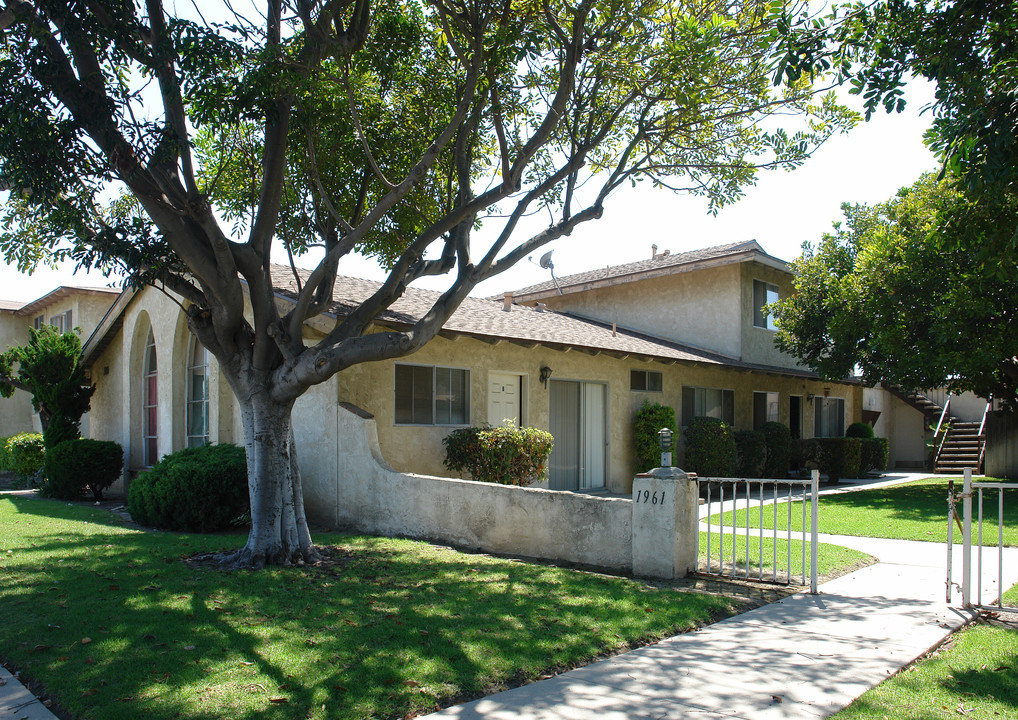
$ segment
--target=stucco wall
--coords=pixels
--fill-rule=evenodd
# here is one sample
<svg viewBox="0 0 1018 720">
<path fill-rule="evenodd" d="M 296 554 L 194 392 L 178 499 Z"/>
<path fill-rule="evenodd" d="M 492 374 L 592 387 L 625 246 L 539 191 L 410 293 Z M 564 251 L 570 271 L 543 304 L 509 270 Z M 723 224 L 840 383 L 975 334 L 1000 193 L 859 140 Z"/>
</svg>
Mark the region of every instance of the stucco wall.
<svg viewBox="0 0 1018 720">
<path fill-rule="evenodd" d="M 376 421 L 362 419 L 342 407 L 337 409 L 336 431 L 340 440 L 339 465 L 336 485 L 335 526 L 363 532 L 434 540 L 469 548 L 594 565 L 628 571 L 632 564 L 632 502 L 627 498 L 608 498 L 539 489 L 514 487 L 394 472 L 382 460 L 374 431 Z M 328 492 L 315 490 L 315 496 L 327 497 Z"/>
<path fill-rule="evenodd" d="M 741 359 L 746 362 L 780 367 L 795 368 L 800 367 L 794 358 L 780 351 L 774 344 L 777 331 L 754 326 L 754 280 L 760 280 L 777 286 L 780 300 L 789 297 L 793 291 L 792 279 L 789 274 L 758 263 L 744 263 L 739 266 L 741 277 Z"/>
<path fill-rule="evenodd" d="M 721 367 L 680 363 L 670 364 L 543 348 L 527 348 L 507 342 L 491 345 L 468 337 L 452 340 L 439 337 L 402 362 L 471 368 L 471 424 L 478 425 L 487 422 L 487 373 L 493 371 L 526 375 L 527 400 L 523 423 L 546 430 L 549 426 L 549 392 L 537 379 L 542 365 L 553 369 L 552 378 L 607 383 L 608 393 L 608 490 L 618 493 L 630 493 L 634 474 L 632 418 L 645 399 L 674 407 L 680 416 L 683 385 L 729 389 L 734 390 L 736 430 L 753 429 L 753 391 L 779 392 L 779 421 L 789 424 L 789 395 L 803 396 L 804 436 L 813 437 L 813 406 L 806 402 L 807 395 L 823 396 L 825 388 L 831 396 L 846 399 L 846 426 L 861 417 L 862 391 L 861 386 L 826 383 L 814 380 Z M 455 428 L 439 426 L 397 426 L 394 421 L 394 365 L 392 361 L 360 364 L 337 375 L 337 399 L 365 409 L 375 417 L 382 456 L 397 471 L 446 476 L 442 439 Z M 629 372 L 634 369 L 662 372 L 663 392 L 631 392 Z"/>
<path fill-rule="evenodd" d="M 740 321 L 739 266 L 732 264 L 719 267 L 703 269 L 560 296 L 550 296 L 543 300 L 549 307 L 608 323 L 613 323 L 642 332 L 737 358 L 741 351 Z"/>
<path fill-rule="evenodd" d="M 30 394 L 16 389 L 12 398 L 0 398 L 0 437 L 6 437 L 33 429 L 33 412 Z M 12 347 L 24 345 L 29 339 L 29 324 L 22 318 L 14 316 L 12 312 L 0 311 L 0 353 Z"/>
</svg>

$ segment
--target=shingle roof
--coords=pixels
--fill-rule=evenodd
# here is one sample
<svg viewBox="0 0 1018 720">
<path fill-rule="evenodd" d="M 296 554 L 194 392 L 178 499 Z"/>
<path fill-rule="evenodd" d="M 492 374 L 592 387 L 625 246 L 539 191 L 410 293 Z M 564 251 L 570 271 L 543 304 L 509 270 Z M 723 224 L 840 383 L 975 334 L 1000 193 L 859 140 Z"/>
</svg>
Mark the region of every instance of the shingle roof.
<svg viewBox="0 0 1018 720">
<path fill-rule="evenodd" d="M 21 308 L 24 303 L 19 301 L 6 300 L 0 299 L 0 311 L 7 311 L 12 312 L 17 310 Z"/>
<path fill-rule="evenodd" d="M 757 253 L 765 257 L 769 257 L 755 240 L 725 244 L 673 254 L 667 253 L 658 254 L 654 258 L 612 267 L 610 266 L 557 278 L 557 287 L 564 290 L 573 287 L 623 278 L 635 279 L 648 273 L 657 273 L 663 271 L 672 271 L 684 265 Z M 513 292 L 515 298 L 533 294 L 538 295 L 557 290 L 554 279 L 541 283 L 520 289 Z"/>
<path fill-rule="evenodd" d="M 549 310 L 542 311 L 528 306 L 514 305 L 508 313 L 500 302 L 468 296 L 443 327 L 443 332 L 466 335 L 490 341 L 504 340 L 524 344 L 532 343 L 559 348 L 571 348 L 617 355 L 632 355 L 668 361 L 683 361 L 813 377 L 808 372 L 747 363 L 729 357 L 620 328 L 613 330 L 611 325 Z M 401 326 L 413 323 L 432 308 L 441 293 L 409 287 L 403 296 L 379 317 L 379 322 Z M 334 285 L 332 311 L 340 316 L 346 314 L 371 295 L 381 285 L 377 282 L 340 276 Z M 272 283 L 281 295 L 294 298 L 297 290 L 292 270 L 285 266 L 272 266 Z M 307 278 L 308 271 L 301 271 L 303 278 Z"/>
</svg>

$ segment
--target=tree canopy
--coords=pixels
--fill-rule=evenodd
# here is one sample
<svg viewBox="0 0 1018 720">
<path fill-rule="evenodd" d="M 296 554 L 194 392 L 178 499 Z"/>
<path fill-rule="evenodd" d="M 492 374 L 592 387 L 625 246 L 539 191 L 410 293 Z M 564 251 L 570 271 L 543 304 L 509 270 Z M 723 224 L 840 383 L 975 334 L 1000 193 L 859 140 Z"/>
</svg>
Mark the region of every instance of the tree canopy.
<svg viewBox="0 0 1018 720">
<path fill-rule="evenodd" d="M 92 0 L 87 3 L 1 1 L 0 79 L 8 98 L 0 109 L 0 179 L 10 192 L 0 252 L 28 268 L 44 252 L 63 254 L 89 267 L 124 269 L 134 283 L 162 284 L 182 299 L 191 332 L 215 355 L 242 408 L 250 467 L 253 531 L 239 562 L 254 564 L 314 557 L 306 527 L 290 421 L 291 404 L 308 388 L 359 362 L 405 356 L 430 341 L 474 286 L 602 213 L 608 196 L 623 185 L 645 181 L 706 196 L 713 209 L 735 200 L 761 167 L 794 167 L 828 136 L 856 120 L 805 76 L 776 87 L 769 78 L 795 8 L 761 0 L 527 0 L 496 2 L 465 0 L 270 0 L 244 17 L 233 4 L 196 6 L 192 16 L 170 13 L 161 1 Z M 390 273 L 370 298 L 340 317 L 325 336 L 308 341 L 304 323 L 328 310 L 342 261 L 356 251 L 377 257 Z M 370 332 L 373 323 L 415 280 L 448 274 L 449 287 L 411 328 Z M 314 269 L 293 275 L 299 288 L 294 303 L 280 304 L 270 281 L 275 246 L 290 257 L 315 249 Z M 521 220 L 538 212 L 549 220 L 537 233 L 521 231 Z"/>
<path fill-rule="evenodd" d="M 946 387 L 959 391 L 972 390 L 984 397 L 992 396 L 1018 409 L 1018 257 L 985 252 L 1018 230 L 1018 204 L 1010 195 L 1007 200 L 973 202 L 949 180 L 939 181 L 929 174 L 890 200 L 876 205 L 842 205 L 845 219 L 815 247 L 805 246 L 803 255 L 795 262 L 795 294 L 779 302 L 774 309 L 778 325 L 777 345 L 829 380 L 849 376 L 858 366 L 868 382 L 882 381 L 912 390 Z"/>
<path fill-rule="evenodd" d="M 887 112 L 902 111 L 907 100 L 905 85 L 915 75 L 936 83 L 932 125 L 926 136 L 927 145 L 943 160 L 945 171 L 962 179 L 961 189 L 974 194 L 1014 192 L 1018 189 L 1018 60 L 1018 0 L 880 0 L 876 2 L 859 1 L 835 6 L 829 15 L 808 25 L 800 24 L 787 36 L 786 51 L 776 73 L 793 78 L 805 73 L 835 69 L 863 99 L 867 118 L 882 105 Z"/>
</svg>

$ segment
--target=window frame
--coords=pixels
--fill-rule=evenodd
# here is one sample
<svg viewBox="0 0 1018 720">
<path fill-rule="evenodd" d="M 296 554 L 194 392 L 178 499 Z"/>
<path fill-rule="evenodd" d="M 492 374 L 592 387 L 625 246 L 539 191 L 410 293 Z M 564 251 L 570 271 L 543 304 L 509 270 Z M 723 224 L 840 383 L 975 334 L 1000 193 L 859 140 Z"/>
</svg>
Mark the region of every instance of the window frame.
<svg viewBox="0 0 1018 720">
<path fill-rule="evenodd" d="M 638 392 L 663 393 L 663 372 L 659 371 L 642 369 L 630 369 L 630 392 Z M 643 376 L 643 387 L 634 387 L 634 379 L 639 376 Z M 657 388 L 649 387 L 650 383 L 649 381 L 651 377 L 657 377 Z"/>
<path fill-rule="evenodd" d="M 73 328 L 72 317 L 72 310 L 69 310 L 50 317 L 49 324 L 55 328 L 60 334 L 71 332 Z"/>
<path fill-rule="evenodd" d="M 144 467 L 150 467 L 159 461 L 158 451 L 158 363 L 156 346 L 152 329 L 150 329 L 147 338 L 143 358 L 142 389 L 142 413 L 143 417 L 142 430 L 143 462 Z M 154 355 L 155 363 L 150 362 Z"/>
<path fill-rule="evenodd" d="M 681 389 L 680 406 L 682 428 L 688 427 L 689 421 L 694 417 L 715 417 L 709 414 L 699 415 L 695 414 L 696 394 L 698 390 L 704 391 L 704 402 L 707 398 L 706 393 L 710 391 L 721 392 L 721 415 L 720 419 L 734 428 L 735 424 L 734 395 L 734 388 L 726 388 L 683 385 Z M 687 418 L 687 389 L 693 392 L 693 412 Z"/>
<path fill-rule="evenodd" d="M 815 438 L 830 438 L 843 437 L 846 429 L 846 418 L 847 404 L 845 398 L 837 396 L 818 396 L 814 398 L 814 424 L 813 433 Z M 840 417 L 840 430 L 834 434 L 825 433 L 821 434 L 821 429 L 823 424 L 816 421 L 825 417 L 827 412 L 825 405 L 831 402 L 835 402 L 840 403 L 841 408 Z"/>
<path fill-rule="evenodd" d="M 400 427 L 466 427 L 470 426 L 471 408 L 471 368 L 453 366 L 410 363 L 393 363 L 393 425 Z M 414 411 L 411 407 L 411 422 L 398 421 L 399 408 L 399 394 L 398 375 L 400 367 L 413 368 L 427 368 L 431 370 L 430 381 L 430 391 L 431 401 L 429 422 L 412 422 Z M 439 408 L 439 371 L 462 373 L 463 403 L 463 422 L 438 422 Z M 411 386 L 410 391 L 412 400 L 415 395 L 415 389 Z M 450 416 L 453 407 L 449 406 Z"/>
<path fill-rule="evenodd" d="M 753 279 L 753 327 L 773 331 L 777 330 L 773 315 L 764 311 L 765 306 L 780 300 L 780 293 L 777 285 L 760 279 Z M 761 288 L 759 294 L 757 288 Z"/>
<path fill-rule="evenodd" d="M 210 442 L 209 411 L 210 390 L 209 386 L 210 370 L 210 353 L 192 334 L 189 339 L 186 361 L 185 429 L 185 443 L 187 447 L 202 447 Z M 192 434 L 192 414 L 199 405 L 203 416 L 204 435 L 199 435 Z M 194 388 L 195 370 L 202 370 L 203 382 L 203 393 L 200 399 L 194 399 Z M 203 363 L 197 365 L 194 361 L 195 347 L 200 347 L 203 354 Z"/>
<path fill-rule="evenodd" d="M 775 391 L 753 391 L 753 430 L 760 431 L 765 423 L 769 422 L 780 422 L 780 393 Z M 764 417 L 762 421 L 758 423 L 757 410 L 757 395 L 765 396 L 764 403 Z M 771 396 L 773 396 L 773 419 L 771 411 L 772 407 Z"/>
</svg>

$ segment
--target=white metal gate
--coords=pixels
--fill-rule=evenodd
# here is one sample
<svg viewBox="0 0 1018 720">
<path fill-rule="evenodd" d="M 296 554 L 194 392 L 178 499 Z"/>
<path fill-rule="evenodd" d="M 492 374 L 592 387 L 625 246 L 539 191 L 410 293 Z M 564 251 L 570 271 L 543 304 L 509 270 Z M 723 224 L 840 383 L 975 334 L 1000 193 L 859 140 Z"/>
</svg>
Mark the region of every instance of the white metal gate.
<svg viewBox="0 0 1018 720">
<path fill-rule="evenodd" d="M 953 478 L 948 484 L 947 593 L 947 602 L 951 603 L 955 592 L 960 590 L 963 607 L 980 608 L 1018 612 L 1018 608 L 1003 606 L 1003 594 L 1007 587 L 1004 581 L 1004 502 L 1006 490 L 1018 489 L 1018 483 L 972 482 L 972 470 L 965 469 L 962 492 L 958 493 Z M 990 603 L 984 603 L 983 571 L 984 567 L 984 548 L 990 552 L 987 564 L 996 558 L 996 579 L 994 597 Z M 992 525 L 984 536 L 984 512 L 986 508 L 985 497 L 988 493 L 991 501 L 996 500 L 996 548 L 983 544 L 994 539 L 988 536 L 992 531 Z M 961 550 L 961 584 L 953 580 L 953 553 L 955 542 L 954 532 L 956 524 L 962 537 Z M 975 508 L 976 537 L 973 538 L 973 512 Z M 976 549 L 975 568 L 972 559 L 973 541 Z M 975 588 L 972 582 L 973 568 L 976 576 Z M 956 507 L 960 504 L 963 509 L 960 517 Z"/>
<path fill-rule="evenodd" d="M 810 479 L 763 479 L 697 478 L 705 504 L 705 513 L 701 525 L 706 521 L 706 529 L 697 534 L 697 574 L 738 579 L 790 584 L 797 579 L 805 586 L 807 575 L 807 555 L 810 592 L 817 593 L 818 509 L 819 472 L 813 469 Z M 700 534 L 705 535 L 706 559 L 700 560 Z M 771 528 L 765 531 L 765 512 L 771 516 Z M 751 509 L 757 509 L 757 523 L 751 523 Z M 793 533 L 793 520 L 799 520 L 801 529 Z M 765 553 L 765 539 L 771 543 L 770 553 Z M 784 519 L 785 531 L 779 531 L 779 519 Z M 754 539 L 758 544 L 755 554 L 750 550 Z M 769 555 L 770 569 L 765 568 L 765 555 Z M 796 541 L 801 546 L 797 553 L 792 551 Z M 779 553 L 779 545 L 784 542 L 784 551 Z M 725 512 L 731 512 L 731 517 L 726 521 Z M 738 511 L 744 511 L 741 523 Z M 743 544 L 741 553 L 738 546 L 741 540 Z M 797 569 L 794 560 L 799 560 Z"/>
</svg>

